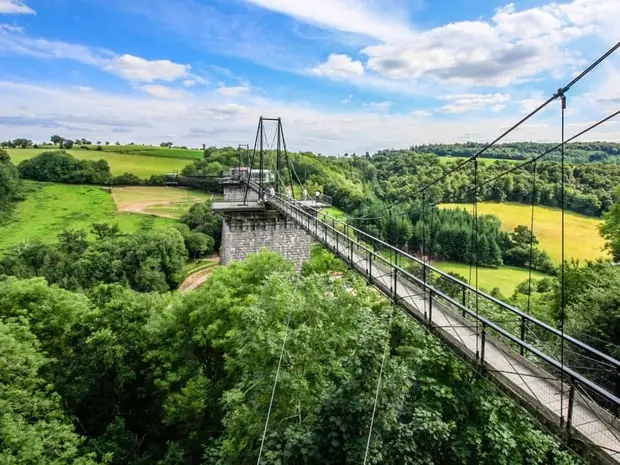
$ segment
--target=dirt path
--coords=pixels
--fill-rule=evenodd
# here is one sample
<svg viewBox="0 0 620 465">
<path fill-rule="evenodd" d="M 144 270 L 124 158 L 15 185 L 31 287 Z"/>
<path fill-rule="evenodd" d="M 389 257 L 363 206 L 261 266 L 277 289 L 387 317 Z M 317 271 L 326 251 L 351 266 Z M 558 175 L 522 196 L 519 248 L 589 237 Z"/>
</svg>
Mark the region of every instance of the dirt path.
<svg viewBox="0 0 620 465">
<path fill-rule="evenodd" d="M 211 257 L 210 260 L 217 259 L 217 261 L 209 268 L 200 270 L 187 276 L 181 285 L 179 286 L 178 291 L 185 293 L 189 292 L 196 289 L 202 285 L 207 281 L 214 269 L 219 263 L 219 257 Z"/>
<path fill-rule="evenodd" d="M 148 215 L 153 215 L 165 218 L 178 219 L 178 216 L 173 215 L 163 212 L 147 211 L 155 207 L 174 207 L 179 204 L 188 202 L 197 203 L 205 202 L 204 198 L 188 195 L 185 197 L 177 199 L 163 199 L 141 200 L 129 201 L 125 198 L 121 199 L 121 194 L 128 192 L 135 192 L 141 194 L 137 187 L 121 187 L 119 188 L 113 188 L 111 191 L 112 196 L 115 203 L 117 212 L 123 212 L 136 213 Z"/>
</svg>

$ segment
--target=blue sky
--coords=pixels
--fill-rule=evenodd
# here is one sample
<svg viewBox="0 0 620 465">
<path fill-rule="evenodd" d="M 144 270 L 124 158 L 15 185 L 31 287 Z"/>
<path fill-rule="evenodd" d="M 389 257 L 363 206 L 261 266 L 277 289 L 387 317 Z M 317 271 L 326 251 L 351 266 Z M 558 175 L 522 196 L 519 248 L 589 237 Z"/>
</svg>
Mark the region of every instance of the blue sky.
<svg viewBox="0 0 620 465">
<path fill-rule="evenodd" d="M 563 84 L 620 38 L 615 22 L 620 15 L 619 0 L 578 0 L 550 3 L 530 0 L 511 3 L 477 0 L 135 0 L 0 0 L 0 139 L 27 137 L 38 141 L 47 140 L 52 133 L 95 140 L 156 143 L 169 139 L 180 145 L 235 145 L 252 141 L 258 116 L 282 116 L 290 148 L 332 154 L 372 151 L 430 142 L 488 141 Z M 567 116 L 569 135 L 613 111 L 620 101 L 620 90 L 617 85 L 620 59 L 614 57 L 571 91 Z M 558 140 L 558 108 L 555 104 L 513 136 L 513 140 Z M 587 138 L 620 140 L 620 128 L 614 121 Z"/>
</svg>

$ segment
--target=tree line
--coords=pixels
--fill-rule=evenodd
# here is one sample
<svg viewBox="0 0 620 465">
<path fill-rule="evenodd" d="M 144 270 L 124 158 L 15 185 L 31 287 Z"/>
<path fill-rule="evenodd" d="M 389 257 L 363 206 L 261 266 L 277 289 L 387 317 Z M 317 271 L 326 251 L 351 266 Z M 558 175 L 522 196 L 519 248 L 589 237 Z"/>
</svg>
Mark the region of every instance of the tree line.
<svg viewBox="0 0 620 465">
<path fill-rule="evenodd" d="M 614 190 L 620 183 L 620 166 L 597 163 L 585 164 L 566 164 L 563 174 L 559 162 L 546 161 L 520 168 L 510 162 L 479 163 L 476 171 L 472 162 L 450 174 L 458 162 L 444 163 L 437 156 L 404 150 L 379 153 L 370 159 L 376 170 L 371 178 L 365 177 L 364 182 L 374 185 L 378 197 L 391 204 L 422 200 L 422 188 L 431 185 L 426 191 L 426 199 L 429 203 L 448 202 L 472 202 L 474 198 L 475 176 L 478 180 L 477 201 L 510 201 L 528 204 L 533 200 L 535 204 L 556 207 L 561 205 L 561 182 L 563 177 L 565 184 L 565 205 L 568 210 L 591 216 L 600 216 L 607 211 L 615 201 Z M 368 161 L 359 159 L 351 162 L 354 166 Z M 511 169 L 511 174 L 501 176 Z"/>
</svg>

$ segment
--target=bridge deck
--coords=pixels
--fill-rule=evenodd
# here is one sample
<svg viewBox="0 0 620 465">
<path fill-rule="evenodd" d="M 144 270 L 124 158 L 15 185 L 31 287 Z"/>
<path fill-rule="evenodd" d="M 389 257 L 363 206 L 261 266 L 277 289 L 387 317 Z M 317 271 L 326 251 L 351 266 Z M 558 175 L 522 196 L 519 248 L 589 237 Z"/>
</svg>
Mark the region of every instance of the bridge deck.
<svg viewBox="0 0 620 465">
<path fill-rule="evenodd" d="M 561 418 L 571 418 L 570 431 L 571 436 L 589 445 L 600 461 L 613 464 L 620 463 L 620 432 L 617 419 L 602 408 L 579 390 L 574 391 L 573 411 L 569 413 L 569 385 L 562 383 L 555 377 L 502 342 L 482 333 L 480 325 L 461 316 L 459 311 L 435 300 L 431 302 L 424 291 L 407 280 L 401 279 L 385 265 L 377 264 L 375 259 L 369 258 L 364 247 L 282 199 L 268 196 L 267 201 L 295 221 L 319 241 L 350 264 L 380 289 L 391 297 L 417 319 L 433 329 L 437 334 L 475 363 L 482 363 L 485 369 L 513 394 L 528 405 L 528 409 L 542 415 L 551 425 L 562 425 Z"/>
</svg>

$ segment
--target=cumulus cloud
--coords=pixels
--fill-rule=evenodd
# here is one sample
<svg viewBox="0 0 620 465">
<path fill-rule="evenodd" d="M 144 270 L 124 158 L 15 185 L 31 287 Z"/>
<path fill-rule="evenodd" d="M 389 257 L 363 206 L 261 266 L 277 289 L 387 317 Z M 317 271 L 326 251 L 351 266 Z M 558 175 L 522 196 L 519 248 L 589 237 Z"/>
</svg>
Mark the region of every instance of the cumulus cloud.
<svg viewBox="0 0 620 465">
<path fill-rule="evenodd" d="M 330 54 L 327 61 L 317 66 L 312 70 L 314 74 L 333 78 L 345 79 L 354 76 L 360 76 L 364 74 L 364 67 L 360 61 L 355 61 L 347 55 L 343 54 Z"/>
<path fill-rule="evenodd" d="M 608 29 L 601 26 L 620 14 L 620 3 L 616 0 L 575 0 L 565 4 L 554 3 L 521 11 L 511 4 L 496 10 L 491 20 L 461 21 L 418 32 L 409 40 L 392 40 L 363 48 L 362 53 L 368 56 L 367 68 L 391 79 L 430 78 L 436 81 L 454 82 L 471 86 L 504 86 L 529 80 L 544 72 L 556 73 L 566 69 L 571 70 L 583 64 L 580 54 L 565 47 L 570 41 L 589 35 L 604 35 Z"/>
<path fill-rule="evenodd" d="M 0 0 L 0 14 L 36 14 L 35 10 L 29 7 L 20 0 Z"/>
<path fill-rule="evenodd" d="M 469 111 L 482 109 L 488 107 L 495 112 L 500 111 L 505 107 L 504 103 L 510 101 L 510 96 L 506 94 L 494 93 L 496 94 L 465 94 L 447 95 L 439 97 L 440 100 L 450 101 L 450 103 L 438 109 L 438 111 L 455 114 Z"/>
<path fill-rule="evenodd" d="M 177 89 L 161 85 L 148 84 L 141 87 L 144 91 L 153 96 L 164 99 L 179 99 L 185 97 L 187 94 L 183 89 Z"/>
<path fill-rule="evenodd" d="M 250 92 L 250 88 L 246 86 L 233 86 L 229 87 L 225 86 L 222 86 L 217 89 L 217 92 L 221 95 L 227 97 L 238 97 L 242 95 L 246 94 Z"/>
<path fill-rule="evenodd" d="M 152 82 L 158 80 L 166 81 L 170 82 L 187 76 L 191 68 L 189 65 L 175 63 L 169 60 L 154 60 L 150 61 L 140 57 L 135 56 L 127 54 L 114 58 L 109 64 L 104 67 L 105 70 L 118 75 L 128 80 L 142 82 Z"/>
<path fill-rule="evenodd" d="M 392 114 L 374 111 L 368 107 L 351 111 L 337 110 L 330 111 L 288 101 L 269 100 L 250 96 L 243 105 L 231 103 L 223 104 L 219 95 L 189 95 L 176 99 L 164 99 L 140 92 L 133 95 L 119 95 L 95 89 L 91 92 L 77 92 L 75 87 L 44 86 L 4 81 L 0 81 L 0 93 L 3 97 L 3 103 L 0 107 L 0 139 L 14 138 L 16 133 L 35 140 L 49 140 L 50 128 L 61 133 L 71 127 L 80 127 L 92 132 L 96 139 L 117 140 L 119 128 L 124 128 L 123 140 L 158 144 L 162 134 L 177 134 L 176 142 L 189 146 L 201 146 L 207 136 L 211 145 L 237 145 L 254 137 L 258 118 L 261 114 L 280 116 L 284 121 L 288 147 L 292 150 L 309 150 L 326 154 L 353 152 L 362 153 L 388 147 L 407 147 L 413 143 L 436 142 L 454 142 L 473 139 L 482 141 L 493 139 L 502 129 L 514 123 L 515 117 L 499 115 L 487 116 L 475 113 L 457 124 L 450 120 L 430 118 L 423 110 L 407 114 Z M 541 120 L 535 125 L 526 125 L 509 140 L 546 140 L 557 127 L 557 120 Z M 588 140 L 620 140 L 617 127 L 609 124 L 588 135 Z M 585 114 L 582 119 L 571 120 L 577 131 L 592 117 Z M 196 130 L 207 118 L 209 122 L 208 134 Z M 569 126 L 569 135 L 574 130 Z M 454 99 L 445 103 L 454 103 Z"/>
</svg>

